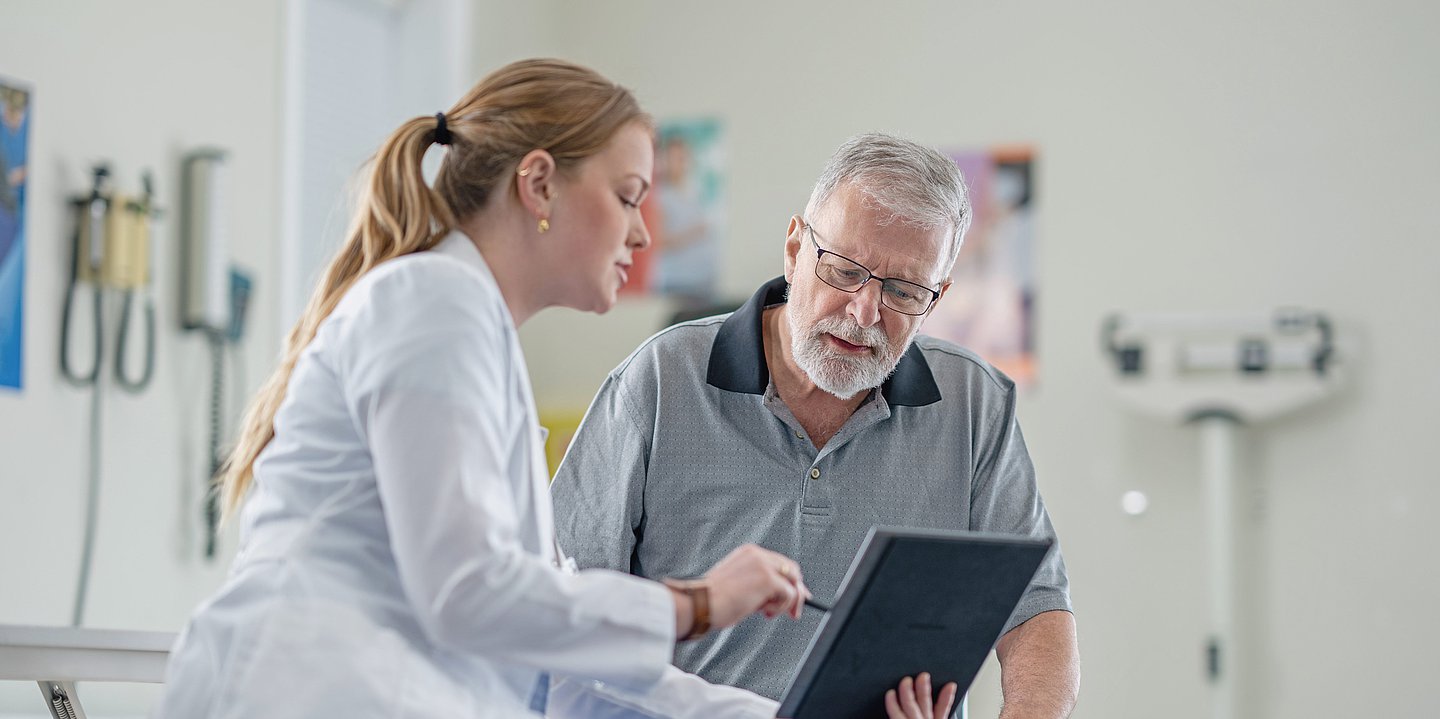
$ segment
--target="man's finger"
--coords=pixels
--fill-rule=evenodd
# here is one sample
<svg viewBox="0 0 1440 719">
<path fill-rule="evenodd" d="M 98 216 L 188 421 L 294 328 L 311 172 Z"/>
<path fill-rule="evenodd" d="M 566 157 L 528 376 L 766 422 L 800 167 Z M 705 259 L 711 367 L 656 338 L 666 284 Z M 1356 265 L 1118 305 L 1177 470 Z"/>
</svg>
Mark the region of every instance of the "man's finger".
<svg viewBox="0 0 1440 719">
<path fill-rule="evenodd" d="M 899 705 L 896 695 L 896 690 L 890 688 L 885 695 L 885 701 L 887 713 L 891 719 L 906 719 Z"/>
<path fill-rule="evenodd" d="M 958 685 L 954 682 L 949 682 L 941 690 L 936 714 L 935 715 L 937 719 L 948 719 L 956 698 L 958 691 Z"/>
<path fill-rule="evenodd" d="M 921 719 L 923 715 L 916 701 L 915 690 L 915 685 L 911 677 L 906 676 L 902 681 L 899 692 L 900 703 L 907 716 L 917 719 Z"/>
</svg>

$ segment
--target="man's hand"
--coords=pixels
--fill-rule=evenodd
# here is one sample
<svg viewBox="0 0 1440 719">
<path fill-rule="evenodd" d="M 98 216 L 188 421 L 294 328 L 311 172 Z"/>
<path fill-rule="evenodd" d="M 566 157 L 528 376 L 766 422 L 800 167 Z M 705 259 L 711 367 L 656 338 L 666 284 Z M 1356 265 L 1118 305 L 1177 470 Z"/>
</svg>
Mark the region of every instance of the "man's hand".
<svg viewBox="0 0 1440 719">
<path fill-rule="evenodd" d="M 885 701 L 889 719 L 948 719 L 959 687 L 953 682 L 947 683 L 940 692 L 938 699 L 933 696 L 930 673 L 922 673 L 916 678 L 904 677 L 897 689 L 888 690 L 885 696 Z"/>
</svg>

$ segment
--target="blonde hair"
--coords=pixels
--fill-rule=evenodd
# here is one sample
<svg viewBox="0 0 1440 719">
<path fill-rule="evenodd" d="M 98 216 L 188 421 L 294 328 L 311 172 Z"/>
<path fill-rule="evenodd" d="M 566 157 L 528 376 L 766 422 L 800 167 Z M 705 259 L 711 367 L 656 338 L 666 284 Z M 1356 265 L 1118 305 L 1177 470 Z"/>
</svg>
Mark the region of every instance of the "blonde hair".
<svg viewBox="0 0 1440 719">
<path fill-rule="evenodd" d="M 588 68 L 552 58 L 514 62 L 488 75 L 444 115 L 451 142 L 432 188 L 425 186 L 421 162 L 426 151 L 436 139 L 437 117 L 427 116 L 409 120 L 391 134 L 373 158 L 346 241 L 330 263 L 302 315 L 288 336 L 283 359 L 249 406 L 237 443 L 216 480 L 226 519 L 238 509 L 252 483 L 255 461 L 274 436 L 274 419 L 298 359 L 323 322 L 360 277 L 386 260 L 432 248 L 461 222 L 482 209 L 527 152 L 541 148 L 553 155 L 558 169 L 563 172 L 602 150 L 619 129 L 634 121 L 650 122 L 631 93 Z"/>
</svg>

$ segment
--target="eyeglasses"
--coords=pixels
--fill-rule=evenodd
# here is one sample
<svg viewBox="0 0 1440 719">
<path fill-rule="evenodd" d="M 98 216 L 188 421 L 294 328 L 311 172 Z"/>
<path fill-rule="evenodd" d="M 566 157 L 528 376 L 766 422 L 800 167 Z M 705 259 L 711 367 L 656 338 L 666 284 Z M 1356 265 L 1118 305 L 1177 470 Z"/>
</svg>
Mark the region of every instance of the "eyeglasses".
<svg viewBox="0 0 1440 719">
<path fill-rule="evenodd" d="M 817 251 L 816 276 L 828 285 L 838 290 L 849 293 L 857 292 L 871 280 L 878 280 L 881 284 L 881 304 L 902 314 L 916 316 L 926 314 L 940 296 L 938 291 L 909 281 L 893 278 L 882 278 L 874 275 L 868 268 L 853 260 L 820 247 L 816 241 L 813 227 L 802 219 Z"/>
</svg>

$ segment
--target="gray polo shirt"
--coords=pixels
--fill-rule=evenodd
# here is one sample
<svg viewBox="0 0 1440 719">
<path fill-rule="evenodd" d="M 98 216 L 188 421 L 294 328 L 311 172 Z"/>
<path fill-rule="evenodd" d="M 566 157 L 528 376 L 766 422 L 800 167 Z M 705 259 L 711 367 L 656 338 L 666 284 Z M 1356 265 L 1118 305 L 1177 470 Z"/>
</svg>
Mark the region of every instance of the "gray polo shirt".
<svg viewBox="0 0 1440 719">
<path fill-rule="evenodd" d="M 862 404 L 823 449 L 816 450 L 771 383 L 762 347 L 762 309 L 784 301 L 785 281 L 780 277 L 764 286 L 737 312 L 669 327 L 646 342 L 609 375 L 587 413 L 551 485 L 560 544 L 583 567 L 611 568 L 653 578 L 698 576 L 741 543 L 752 542 L 797 559 L 813 592 L 822 601 L 831 602 L 853 557 L 872 524 L 976 530 L 1041 537 L 1054 536 L 1015 415 L 1014 383 L 968 350 L 921 335 L 902 358 L 894 374 Z M 786 688 L 821 617 L 808 608 L 799 621 L 750 617 L 734 627 L 676 647 L 675 664 L 712 682 L 742 687 L 777 700 Z M 1058 547 L 1042 566 L 1004 630 L 1047 610 L 1070 610 L 1066 571 Z"/>
</svg>

